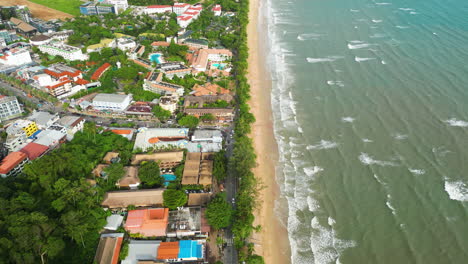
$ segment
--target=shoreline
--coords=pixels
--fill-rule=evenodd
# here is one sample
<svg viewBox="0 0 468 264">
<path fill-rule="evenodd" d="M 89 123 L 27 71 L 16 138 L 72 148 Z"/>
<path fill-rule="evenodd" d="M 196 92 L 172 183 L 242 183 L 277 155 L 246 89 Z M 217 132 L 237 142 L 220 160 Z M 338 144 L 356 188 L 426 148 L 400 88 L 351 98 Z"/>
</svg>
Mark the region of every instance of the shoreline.
<svg viewBox="0 0 468 264">
<path fill-rule="evenodd" d="M 280 190 L 276 180 L 276 166 L 278 161 L 279 155 L 277 143 L 274 134 L 273 119 L 271 101 L 271 90 L 272 82 L 270 74 L 267 72 L 265 62 L 262 58 L 265 58 L 264 50 L 261 46 L 261 37 L 258 32 L 259 18 L 259 10 L 260 0 L 250 0 L 249 7 L 249 23 L 247 27 L 248 44 L 249 52 L 247 77 L 249 81 L 251 98 L 249 104 L 256 119 L 252 126 L 252 132 L 250 136 L 253 140 L 253 144 L 257 158 L 257 166 L 252 170 L 262 189 L 259 191 L 258 206 L 254 211 L 255 218 L 254 225 L 261 225 L 261 231 L 252 233 L 251 241 L 254 245 L 255 254 L 263 256 L 266 264 L 274 263 L 283 264 L 291 262 L 291 254 L 288 233 L 286 228 L 275 213 L 275 205 L 280 196 Z"/>
</svg>

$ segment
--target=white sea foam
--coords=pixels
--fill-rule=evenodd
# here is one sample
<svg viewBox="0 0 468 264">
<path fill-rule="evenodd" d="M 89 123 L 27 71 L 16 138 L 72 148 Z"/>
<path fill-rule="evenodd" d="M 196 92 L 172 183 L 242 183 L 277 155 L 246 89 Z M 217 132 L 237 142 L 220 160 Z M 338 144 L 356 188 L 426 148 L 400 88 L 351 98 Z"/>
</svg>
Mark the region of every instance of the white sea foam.
<svg viewBox="0 0 468 264">
<path fill-rule="evenodd" d="M 425 170 L 421 169 L 417 169 L 409 168 L 407 169 L 412 173 L 416 175 L 421 175 L 425 174 Z"/>
<path fill-rule="evenodd" d="M 328 82 L 327 80 L 327 84 L 331 86 L 334 85 L 341 87 L 344 87 L 344 83 L 341 81 L 333 81 L 329 80 Z"/>
<path fill-rule="evenodd" d="M 310 63 L 316 63 L 327 62 L 331 62 L 344 58 L 341 56 L 327 56 L 329 57 L 321 58 L 313 58 L 309 57 L 305 59 Z"/>
<path fill-rule="evenodd" d="M 431 33 L 434 35 L 439 35 L 435 32 Z"/>
<path fill-rule="evenodd" d="M 313 212 L 317 212 L 320 208 L 320 206 L 317 200 L 313 199 L 311 196 L 307 196 L 306 200 L 307 200 L 308 207 L 309 211 Z"/>
<path fill-rule="evenodd" d="M 381 62 L 381 64 L 385 65 L 386 64 L 387 64 L 383 59 Z"/>
<path fill-rule="evenodd" d="M 351 117 L 347 116 L 349 117 L 344 117 L 340 120 L 342 120 L 342 122 L 351 123 L 355 121 L 355 118 Z"/>
<path fill-rule="evenodd" d="M 322 168 L 318 166 L 314 166 L 312 167 L 307 167 L 303 168 L 303 170 L 307 176 L 314 178 L 316 174 L 323 171 L 323 168 Z"/>
<path fill-rule="evenodd" d="M 378 174 L 373 174 L 373 176 L 377 181 L 378 183 L 385 187 L 387 185 L 376 175 Z"/>
<path fill-rule="evenodd" d="M 307 146 L 307 149 L 310 150 L 315 150 L 330 149 L 338 147 L 339 144 L 335 142 L 325 140 L 321 140 L 318 144 Z"/>
<path fill-rule="evenodd" d="M 362 42 L 356 44 L 348 43 L 347 45 L 349 50 L 360 49 L 367 48 L 373 45 L 373 44 L 366 43 Z"/>
<path fill-rule="evenodd" d="M 328 224 L 329 226 L 333 226 L 336 222 L 332 217 L 328 217 Z"/>
<path fill-rule="evenodd" d="M 335 262 L 339 257 L 341 252 L 348 248 L 356 246 L 356 242 L 351 240 L 343 240 L 336 237 L 336 234 L 333 228 L 321 226 L 316 216 L 311 221 L 311 226 L 314 230 L 312 232 L 310 239 L 310 244 L 314 257 L 314 263 L 318 264 L 321 263 L 331 263 Z"/>
<path fill-rule="evenodd" d="M 395 215 L 396 215 L 396 211 L 395 207 L 391 204 L 391 195 L 389 194 L 387 194 L 387 198 L 386 205 L 391 211 L 392 214 Z"/>
<path fill-rule="evenodd" d="M 395 27 L 401 29 L 405 29 L 409 28 L 409 26 L 405 26 L 398 25 Z"/>
<path fill-rule="evenodd" d="M 399 10 L 406 11 L 414 11 L 414 9 L 412 8 L 399 8 Z"/>
<path fill-rule="evenodd" d="M 459 120 L 455 119 L 457 118 L 453 118 L 445 121 L 448 125 L 455 127 L 468 127 L 468 123 L 467 121 Z"/>
<path fill-rule="evenodd" d="M 374 4 L 379 5 L 390 5 L 393 3 L 383 2 L 377 2 Z"/>
<path fill-rule="evenodd" d="M 412 15 L 416 15 L 420 13 L 416 12 L 413 11 L 409 13 Z"/>
<path fill-rule="evenodd" d="M 408 135 L 400 134 L 401 133 L 397 133 L 393 135 L 393 138 L 397 140 L 404 140 L 408 138 Z"/>
<path fill-rule="evenodd" d="M 360 12 L 360 10 L 354 9 L 350 9 L 350 12 Z"/>
<path fill-rule="evenodd" d="M 371 143 L 374 141 L 372 140 L 367 138 L 363 138 L 362 141 L 365 143 Z"/>
<path fill-rule="evenodd" d="M 386 34 L 381 33 L 378 33 L 374 34 L 368 37 L 371 38 L 382 38 L 386 37 Z"/>
<path fill-rule="evenodd" d="M 372 19 L 371 21 L 374 23 L 380 23 L 384 21 L 382 20 Z"/>
<path fill-rule="evenodd" d="M 397 166 L 397 164 L 393 162 L 389 161 L 385 161 L 377 160 L 370 156 L 369 154 L 361 152 L 360 156 L 359 154 L 359 159 L 363 164 L 367 165 L 371 165 L 388 166 Z"/>
<path fill-rule="evenodd" d="M 447 193 L 452 200 L 456 200 L 464 202 L 468 201 L 468 187 L 464 182 L 460 181 L 450 181 L 446 179 L 444 188 Z"/>
<path fill-rule="evenodd" d="M 357 62 L 361 62 L 373 60 L 376 58 L 369 58 L 357 57 L 356 55 L 355 60 Z"/>
<path fill-rule="evenodd" d="M 297 39 L 302 41 L 309 40 L 316 40 L 323 35 L 315 33 L 305 33 L 303 34 L 299 34 L 297 38 Z"/>
</svg>

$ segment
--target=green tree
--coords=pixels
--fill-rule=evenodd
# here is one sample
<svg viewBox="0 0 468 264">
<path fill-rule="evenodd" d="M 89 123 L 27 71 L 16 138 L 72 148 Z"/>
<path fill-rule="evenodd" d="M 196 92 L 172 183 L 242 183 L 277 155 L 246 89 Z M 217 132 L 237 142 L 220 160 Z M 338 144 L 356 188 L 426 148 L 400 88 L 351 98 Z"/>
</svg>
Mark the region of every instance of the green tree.
<svg viewBox="0 0 468 264">
<path fill-rule="evenodd" d="M 218 229 L 224 228 L 229 226 L 232 220 L 233 212 L 232 206 L 226 201 L 226 193 L 218 193 L 214 199 L 208 204 L 206 211 L 206 217 L 209 223 L 213 228 Z"/>
<path fill-rule="evenodd" d="M 213 168 L 213 174 L 218 181 L 224 180 L 226 176 L 226 171 L 227 159 L 225 156 L 225 152 L 224 150 L 220 150 L 222 151 L 216 153 L 214 157 Z"/>
<path fill-rule="evenodd" d="M 138 176 L 145 187 L 158 187 L 162 186 L 164 182 L 164 178 L 160 175 L 160 170 L 159 166 L 156 162 L 152 161 L 145 163 L 141 165 L 138 171 Z"/>
<path fill-rule="evenodd" d="M 162 109 L 159 105 L 155 105 L 152 109 L 153 114 L 161 121 L 165 121 L 171 117 L 171 112 L 167 110 Z"/>
<path fill-rule="evenodd" d="M 249 264 L 265 264 L 265 262 L 262 256 L 256 255 L 251 255 L 247 258 L 246 263 Z"/>
<path fill-rule="evenodd" d="M 193 129 L 194 128 L 199 124 L 199 120 L 197 117 L 188 115 L 183 117 L 178 120 L 178 124 L 181 126 L 186 127 Z"/>
<path fill-rule="evenodd" d="M 216 120 L 216 118 L 213 114 L 209 113 L 207 114 L 206 114 L 200 117 L 200 121 L 201 120 L 205 122 L 211 122 L 215 120 Z"/>
<path fill-rule="evenodd" d="M 184 191 L 180 190 L 172 189 L 168 189 L 164 191 L 163 196 L 164 206 L 172 210 L 185 205 L 187 202 L 188 198 Z"/>
</svg>

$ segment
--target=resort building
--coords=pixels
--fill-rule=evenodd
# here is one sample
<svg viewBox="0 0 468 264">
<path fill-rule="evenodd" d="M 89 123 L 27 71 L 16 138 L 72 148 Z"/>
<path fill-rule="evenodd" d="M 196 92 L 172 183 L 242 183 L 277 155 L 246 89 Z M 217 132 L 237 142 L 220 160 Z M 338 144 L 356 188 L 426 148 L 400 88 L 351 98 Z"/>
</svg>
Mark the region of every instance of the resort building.
<svg viewBox="0 0 468 264">
<path fill-rule="evenodd" d="M 205 83 L 204 85 L 195 84 L 192 89 L 191 95 L 198 96 L 213 95 L 217 95 L 228 94 L 231 92 L 230 91 L 216 84 L 209 83 Z"/>
<path fill-rule="evenodd" d="M 156 69 L 164 73 L 167 78 L 171 79 L 175 76 L 182 78 L 187 75 L 191 74 L 191 69 L 190 69 L 183 64 L 179 62 L 167 62 L 163 63 L 157 64 Z"/>
<path fill-rule="evenodd" d="M 29 43 L 34 46 L 37 46 L 44 45 L 50 42 L 52 39 L 48 36 L 41 34 L 35 36 L 31 38 L 30 37 Z"/>
<path fill-rule="evenodd" d="M 23 111 L 16 97 L 14 96 L 8 96 L 0 95 L 0 122 L 11 119 L 21 116 Z"/>
<path fill-rule="evenodd" d="M 132 61 L 137 64 L 150 70 L 152 70 L 153 69 L 151 61 L 148 60 L 143 58 L 137 58 L 133 59 L 129 59 Z"/>
<path fill-rule="evenodd" d="M 97 15 L 111 13 L 118 14 L 118 9 L 116 5 L 103 2 L 87 2 L 87 3 L 80 5 L 80 10 L 81 14 L 86 15 Z"/>
<path fill-rule="evenodd" d="M 97 94 L 94 98 L 92 102 L 92 105 L 95 110 L 102 111 L 124 111 L 130 104 L 132 100 L 132 95 L 130 94 L 126 95 L 116 94 Z"/>
<path fill-rule="evenodd" d="M 178 16 L 182 15 L 190 6 L 190 4 L 184 3 L 174 3 L 173 8 L 173 12 Z"/>
<path fill-rule="evenodd" d="M 189 38 L 184 40 L 183 43 L 184 44 L 190 47 L 200 49 L 208 49 L 209 45 L 209 41 L 204 39 L 193 39 Z"/>
<path fill-rule="evenodd" d="M 179 100 L 178 96 L 170 95 L 166 96 L 163 96 L 159 98 L 159 106 L 163 109 L 171 112 L 172 115 L 177 109 L 177 105 Z"/>
<path fill-rule="evenodd" d="M 18 66 L 31 63 L 32 61 L 30 54 L 28 50 L 24 48 L 15 48 L 13 49 L 4 50 L 0 57 L 0 64 Z"/>
<path fill-rule="evenodd" d="M 106 2 L 115 6 L 117 10 L 121 10 L 124 11 L 124 10 L 128 9 L 129 5 L 127 0 L 106 0 Z"/>
<path fill-rule="evenodd" d="M 41 52 L 46 53 L 53 56 L 62 56 L 64 59 L 72 61 L 79 60 L 83 61 L 88 59 L 88 55 L 82 53 L 81 49 L 77 47 L 72 46 L 58 42 L 50 42 L 52 43 L 45 44 L 38 47 Z"/>
<path fill-rule="evenodd" d="M 176 148 L 185 148 L 188 142 L 188 135 L 189 129 L 185 128 L 144 128 L 146 129 L 141 129 L 137 135 L 134 146 L 134 150 L 140 150 L 143 152 L 147 151 L 150 148 L 156 148 L 154 149 L 171 147 Z"/>
<path fill-rule="evenodd" d="M 220 95 L 205 95 L 199 96 L 189 95 L 184 97 L 184 106 L 185 108 L 190 107 L 197 107 L 201 108 L 206 104 L 221 101 L 231 102 L 234 98 L 232 95 L 228 94 L 224 94 Z"/>
<path fill-rule="evenodd" d="M 93 263 L 100 264 L 118 264 L 120 252 L 124 237 L 124 233 L 106 233 L 101 235 Z"/>
<path fill-rule="evenodd" d="M 124 51 L 130 50 L 136 47 L 137 45 L 135 41 L 131 39 L 127 38 L 119 38 L 115 40 L 115 47 L 123 51 Z"/>
<path fill-rule="evenodd" d="M 138 167 L 134 166 L 127 166 L 123 168 L 125 172 L 121 179 L 116 183 L 116 186 L 120 188 L 127 188 L 136 190 L 141 183 L 141 182 L 138 176 Z"/>
<path fill-rule="evenodd" d="M 128 107 L 125 112 L 126 115 L 133 115 L 137 116 L 142 117 L 144 116 L 149 117 L 153 116 L 152 110 L 152 106 L 149 103 L 145 102 L 136 102 L 136 103 Z"/>
<path fill-rule="evenodd" d="M 94 81 L 95 81 L 99 80 L 102 75 L 109 69 L 111 68 L 111 64 L 107 63 L 105 63 L 97 69 L 93 74 L 90 79 Z"/>
<path fill-rule="evenodd" d="M 200 71 L 206 71 L 209 62 L 221 62 L 229 60 L 231 60 L 232 56 L 232 52 L 226 49 L 200 49 L 196 54 L 195 60 L 192 66 L 195 70 Z"/>
<path fill-rule="evenodd" d="M 26 154 L 22 152 L 12 152 L 8 155 L 1 161 L 0 166 L 0 176 L 3 177 L 14 176 L 20 173 L 22 170 L 24 166 L 29 160 Z"/>
<path fill-rule="evenodd" d="M 223 139 L 221 131 L 217 130 L 196 130 L 193 135 L 191 141 L 187 145 L 187 150 L 190 152 L 218 152 L 222 150 L 222 143 Z"/>
<path fill-rule="evenodd" d="M 222 10 L 222 9 L 221 5 L 218 4 L 216 5 L 212 8 L 212 12 L 213 12 L 215 16 L 221 16 Z"/>
<path fill-rule="evenodd" d="M 234 117 L 234 109 L 232 108 L 186 108 L 184 111 L 185 114 L 194 116 L 198 118 L 208 114 L 212 114 L 216 119 L 216 122 L 223 123 L 228 122 L 232 122 Z"/>
<path fill-rule="evenodd" d="M 168 13 L 172 13 L 173 9 L 172 6 L 168 5 L 150 5 L 152 6 L 148 6 L 142 11 L 146 14 L 155 14 Z"/>
<path fill-rule="evenodd" d="M 51 65 L 46 69 L 43 70 L 44 74 L 40 74 L 33 76 L 34 83 L 41 87 L 45 87 L 51 95 L 60 98 L 70 96 L 76 93 L 81 90 L 86 89 L 86 86 L 89 82 L 83 79 L 81 71 L 63 64 L 58 63 Z"/>
<path fill-rule="evenodd" d="M 213 157 L 213 153 L 188 152 L 186 158 L 182 180 L 182 185 L 200 185 L 207 186 L 212 184 Z"/>
<path fill-rule="evenodd" d="M 149 154 L 137 154 L 133 156 L 131 161 L 131 165 L 138 165 L 142 162 L 145 161 L 153 161 L 158 163 L 160 168 L 163 169 L 168 169 L 173 168 L 179 165 L 182 161 L 184 156 L 183 151 L 175 151 L 171 152 L 160 152 Z"/>
<path fill-rule="evenodd" d="M 124 226 L 127 231 L 132 234 L 140 234 L 146 237 L 162 237 L 166 236 L 166 228 L 168 224 L 169 210 L 168 208 L 152 208 L 150 209 L 146 209 L 134 210 L 128 211 L 128 214 L 126 222 Z"/>
<path fill-rule="evenodd" d="M 181 96 L 183 95 L 184 91 L 184 87 L 179 85 L 169 83 L 165 82 L 162 81 L 163 75 L 163 73 L 159 73 L 152 71 L 154 72 L 149 73 L 147 77 L 144 81 L 143 88 L 144 90 L 151 91 L 155 93 L 164 94 L 168 93 L 173 94 L 177 94 Z"/>
<path fill-rule="evenodd" d="M 162 206 L 163 202 L 163 193 L 165 189 L 146 189 L 142 190 L 137 190 L 119 191 L 107 192 L 101 205 L 108 208 L 126 208 L 130 205 L 137 207 L 141 207 Z"/>
<path fill-rule="evenodd" d="M 182 15 L 177 17 L 177 23 L 181 28 L 185 28 L 192 22 L 193 18 L 193 16 L 189 15 Z"/>
</svg>

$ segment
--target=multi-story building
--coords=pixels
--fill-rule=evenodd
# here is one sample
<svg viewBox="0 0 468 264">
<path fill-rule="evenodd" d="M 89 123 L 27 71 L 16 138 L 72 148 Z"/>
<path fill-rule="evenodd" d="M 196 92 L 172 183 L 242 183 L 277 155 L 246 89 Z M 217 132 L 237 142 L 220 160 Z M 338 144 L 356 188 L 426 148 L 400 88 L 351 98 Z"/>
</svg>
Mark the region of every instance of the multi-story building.
<svg viewBox="0 0 468 264">
<path fill-rule="evenodd" d="M 27 154 L 20 152 L 12 152 L 1 161 L 0 166 L 0 176 L 4 178 L 10 176 L 14 176 L 20 173 L 22 170 L 24 166 L 29 160 Z"/>
<path fill-rule="evenodd" d="M 226 49 L 201 49 L 195 54 L 197 55 L 193 64 L 193 68 L 198 71 L 205 71 L 207 70 L 207 66 L 210 61 L 213 62 L 221 62 L 232 59 L 232 52 Z"/>
<path fill-rule="evenodd" d="M 176 110 L 177 109 L 178 97 L 179 96 L 172 95 L 168 95 L 170 96 L 164 96 L 160 97 L 159 102 L 159 106 L 163 109 L 171 112 L 172 115 Z"/>
<path fill-rule="evenodd" d="M 205 39 L 193 39 L 189 38 L 184 40 L 183 43 L 184 44 L 190 47 L 202 49 L 208 49 L 209 45 L 209 41 Z"/>
<path fill-rule="evenodd" d="M 2 29 L 4 30 L 0 30 L 0 39 L 4 39 L 6 43 L 7 44 L 8 44 L 13 41 L 14 36 L 16 35 L 16 31 L 14 30 L 10 30 Z"/>
<path fill-rule="evenodd" d="M 187 75 L 191 74 L 191 69 L 179 62 L 165 62 L 167 63 L 163 63 L 157 64 L 156 69 L 157 69 L 165 74 L 167 78 L 171 79 L 175 76 L 177 76 L 180 78 L 182 78 Z"/>
<path fill-rule="evenodd" d="M 38 128 L 35 122 L 27 120 L 21 120 L 16 121 L 8 126 L 6 129 L 8 135 L 6 140 L 5 145 L 10 152 L 17 151 L 24 147 L 28 142 L 28 138 L 38 131 Z"/>
<path fill-rule="evenodd" d="M 85 88 L 89 82 L 83 79 L 82 80 L 82 76 L 81 71 L 63 64 L 53 64 L 44 70 L 44 74 L 40 74 L 33 77 L 36 83 L 40 86 L 46 88 L 50 94 L 59 98 L 69 96 Z M 50 75 L 49 79 L 46 75 Z"/>
<path fill-rule="evenodd" d="M 136 47 L 137 45 L 135 41 L 131 39 L 127 38 L 119 38 L 115 40 L 115 47 L 123 51 L 124 51 L 130 50 Z"/>
<path fill-rule="evenodd" d="M 132 95 L 130 94 L 126 95 L 116 94 L 99 94 L 95 96 L 93 100 L 92 105 L 95 110 L 104 111 L 124 111 L 130 104 L 132 100 Z"/>
<path fill-rule="evenodd" d="M 13 49 L 6 50 L 2 53 L 4 54 L 0 56 L 0 64 L 11 65 L 17 66 L 31 63 L 32 61 L 30 54 L 28 50 L 24 48 L 15 48 Z"/>
<path fill-rule="evenodd" d="M 57 123 L 65 128 L 67 132 L 67 140 L 71 141 L 76 133 L 76 132 L 81 131 L 82 131 L 84 127 L 85 119 L 81 117 L 75 116 L 65 116 L 61 118 L 60 118 Z"/>
<path fill-rule="evenodd" d="M 12 96 L 2 96 L 4 95 L 0 96 L 0 121 L 8 120 L 14 118 L 21 116 L 22 112 L 21 106 L 20 106 L 16 97 Z"/>
<path fill-rule="evenodd" d="M 10 22 L 12 22 L 19 33 L 27 37 L 30 37 L 34 35 L 39 31 L 34 27 L 22 20 L 12 17 L 11 19 L 10 17 Z"/>
<path fill-rule="evenodd" d="M 161 94 L 171 93 L 172 94 L 177 94 L 181 96 L 183 95 L 184 91 L 184 87 L 182 86 L 170 83 L 164 82 L 162 80 L 163 73 L 151 72 L 148 76 L 144 81 L 143 88 L 145 90 L 150 91 Z"/>
<path fill-rule="evenodd" d="M 194 16 L 188 15 L 183 14 L 183 15 L 177 17 L 177 23 L 180 27 L 185 28 L 192 22 Z"/>
<path fill-rule="evenodd" d="M 87 3 L 80 5 L 80 10 L 81 14 L 86 15 L 96 15 L 110 13 L 118 14 L 118 9 L 116 5 L 102 2 L 87 2 Z"/>
<path fill-rule="evenodd" d="M 88 55 L 82 53 L 81 49 L 77 47 L 72 46 L 57 42 L 54 42 L 42 45 L 39 46 L 39 50 L 44 53 L 55 56 L 62 56 L 64 59 L 72 61 L 77 60 L 86 60 L 88 59 Z"/>
<path fill-rule="evenodd" d="M 147 14 L 153 14 L 166 13 L 171 13 L 173 10 L 172 6 L 168 5 L 153 5 L 145 7 L 145 8 L 143 12 Z"/>
<path fill-rule="evenodd" d="M 177 14 L 176 15 L 180 16 L 181 15 L 190 7 L 190 4 L 184 3 L 174 3 L 173 8 L 173 12 Z"/>
<path fill-rule="evenodd" d="M 127 9 L 129 7 L 128 2 L 127 0 L 107 0 L 106 2 L 115 6 L 117 10 L 121 10 L 123 11 Z"/>
</svg>

